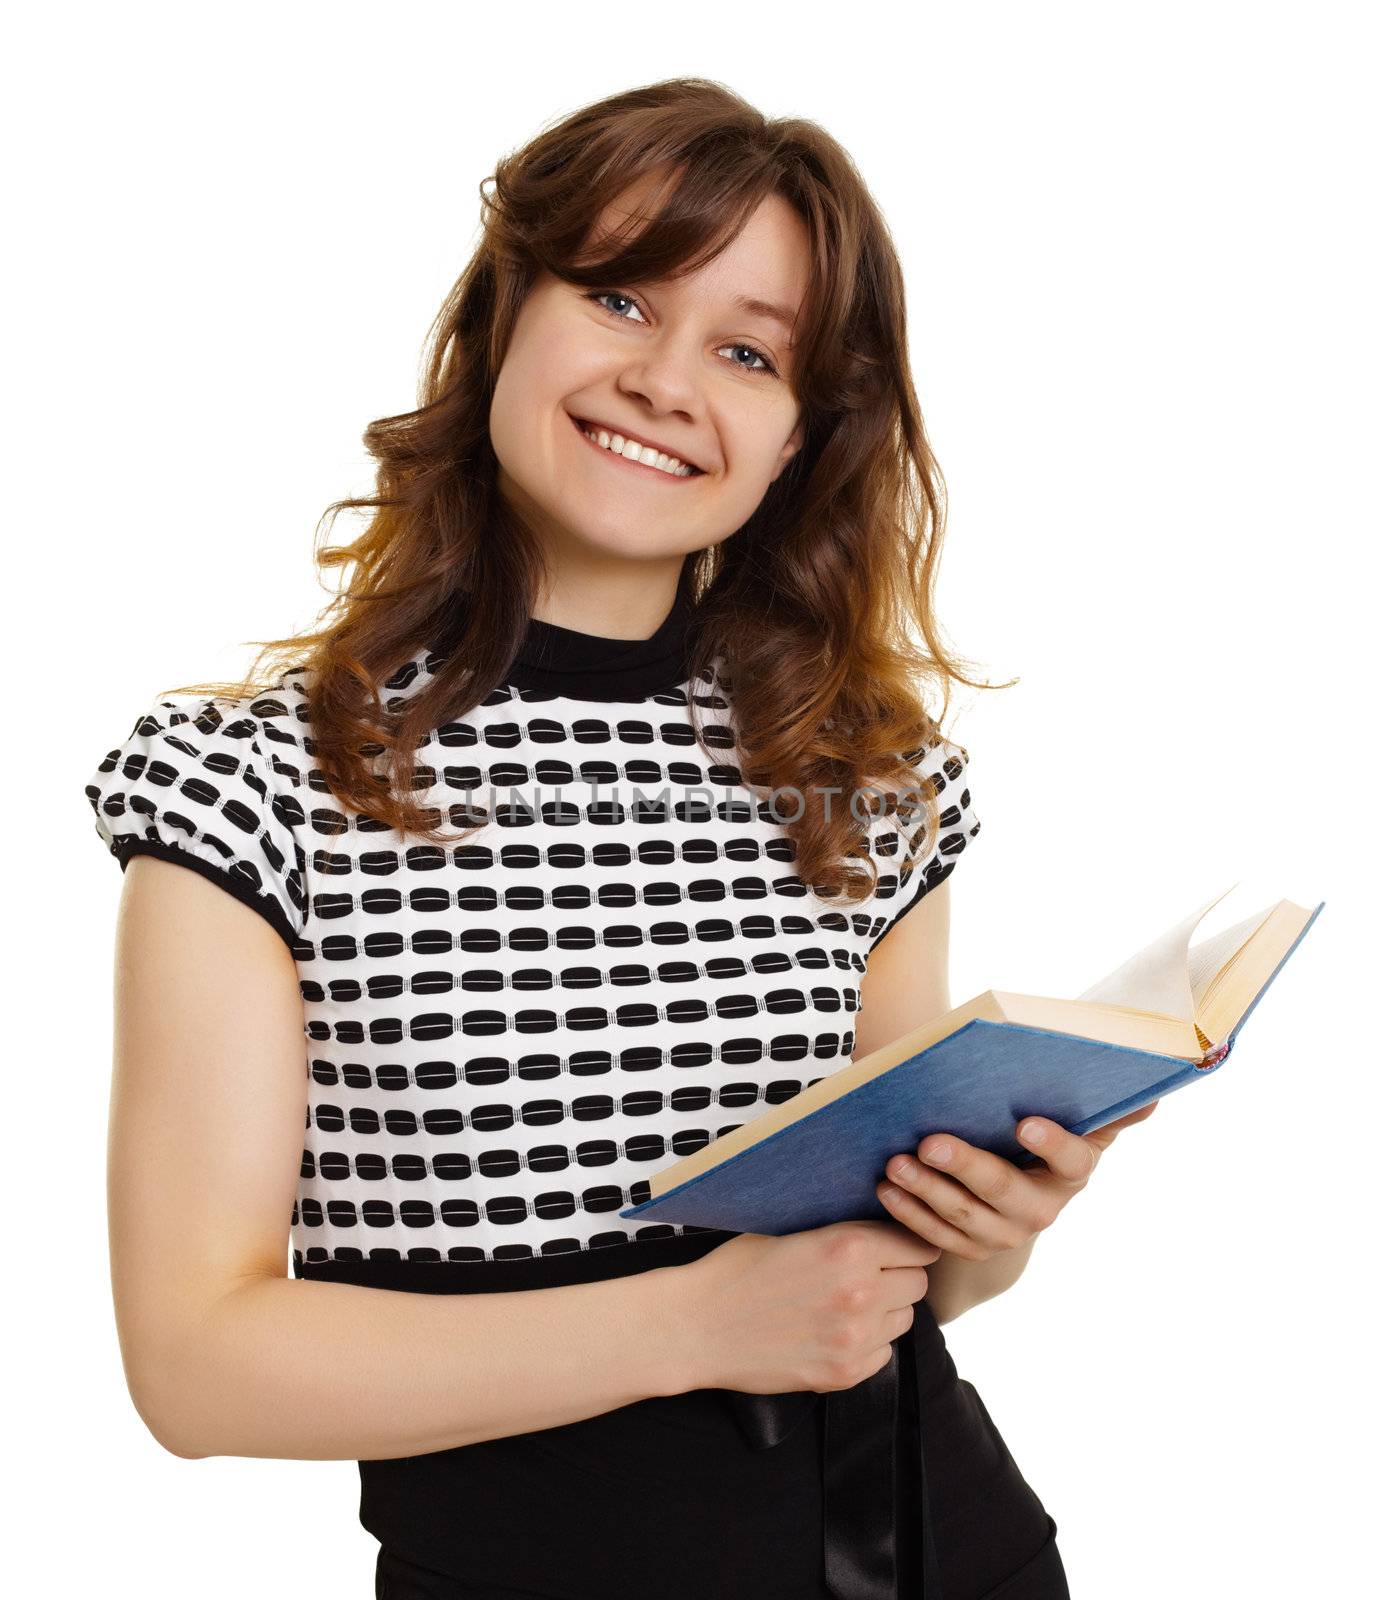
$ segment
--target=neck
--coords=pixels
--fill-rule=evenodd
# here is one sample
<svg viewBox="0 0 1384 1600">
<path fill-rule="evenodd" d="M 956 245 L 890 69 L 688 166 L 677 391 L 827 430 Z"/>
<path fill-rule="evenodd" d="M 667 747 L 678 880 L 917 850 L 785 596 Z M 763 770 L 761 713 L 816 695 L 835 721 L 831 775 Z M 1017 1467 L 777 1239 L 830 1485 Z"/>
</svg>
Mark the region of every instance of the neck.
<svg viewBox="0 0 1384 1600">
<path fill-rule="evenodd" d="M 542 586 L 531 611 L 532 620 L 614 641 L 648 641 L 673 610 L 680 588 L 686 558 L 680 555 L 673 560 L 642 563 L 620 562 L 616 565 L 563 563 Z"/>
</svg>

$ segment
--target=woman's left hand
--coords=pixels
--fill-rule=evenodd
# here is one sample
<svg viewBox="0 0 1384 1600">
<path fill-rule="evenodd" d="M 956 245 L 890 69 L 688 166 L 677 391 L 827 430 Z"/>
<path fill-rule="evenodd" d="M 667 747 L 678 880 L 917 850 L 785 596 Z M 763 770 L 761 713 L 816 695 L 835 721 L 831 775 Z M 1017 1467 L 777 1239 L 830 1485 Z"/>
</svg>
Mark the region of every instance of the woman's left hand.
<svg viewBox="0 0 1384 1600">
<path fill-rule="evenodd" d="M 886 1167 L 887 1181 L 877 1185 L 876 1194 L 892 1217 L 926 1240 L 959 1257 L 976 1262 L 1024 1245 L 1053 1223 L 1067 1203 L 1087 1185 L 1100 1158 L 1121 1130 L 1150 1116 L 1159 1102 L 1155 1101 L 1082 1137 L 1071 1133 L 1052 1120 L 1028 1116 L 1015 1129 L 1020 1143 L 1042 1158 L 1043 1165 L 1026 1170 L 989 1151 L 968 1144 L 949 1133 L 932 1133 L 916 1148 L 923 1165 L 908 1156 L 892 1157 Z M 893 1184 L 897 1198 L 891 1200 L 886 1192 Z"/>
</svg>

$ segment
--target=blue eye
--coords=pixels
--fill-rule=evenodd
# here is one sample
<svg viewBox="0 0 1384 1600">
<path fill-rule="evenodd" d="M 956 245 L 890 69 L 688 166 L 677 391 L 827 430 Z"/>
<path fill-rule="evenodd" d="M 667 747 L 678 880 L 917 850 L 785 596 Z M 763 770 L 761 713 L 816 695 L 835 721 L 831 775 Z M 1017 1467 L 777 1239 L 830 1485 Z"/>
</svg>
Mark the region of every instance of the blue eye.
<svg viewBox="0 0 1384 1600">
<path fill-rule="evenodd" d="M 747 351 L 764 363 L 764 368 L 744 367 L 748 371 L 754 371 L 765 370 L 771 373 L 774 369 L 767 356 L 752 346 L 741 344 L 724 346 L 720 348 Z M 736 365 L 744 365 L 736 361 Z"/>
<path fill-rule="evenodd" d="M 618 299 L 627 301 L 631 305 L 636 305 L 630 296 L 616 291 L 596 291 L 585 296 L 599 304 L 606 299 Z M 631 320 L 618 312 L 609 313 L 621 320 Z M 610 307 L 602 306 L 602 309 L 610 310 Z"/>
<path fill-rule="evenodd" d="M 757 367 L 747 365 L 738 360 L 730 363 L 745 372 L 776 375 L 776 369 L 768 355 L 754 346 L 742 343 L 734 343 L 719 348 L 748 352 L 763 364 Z M 596 303 L 611 316 L 618 320 L 634 320 L 622 312 L 613 310 L 602 302 L 609 300 L 621 300 L 638 310 L 637 302 L 629 295 L 621 291 L 592 291 L 584 297 Z"/>
</svg>

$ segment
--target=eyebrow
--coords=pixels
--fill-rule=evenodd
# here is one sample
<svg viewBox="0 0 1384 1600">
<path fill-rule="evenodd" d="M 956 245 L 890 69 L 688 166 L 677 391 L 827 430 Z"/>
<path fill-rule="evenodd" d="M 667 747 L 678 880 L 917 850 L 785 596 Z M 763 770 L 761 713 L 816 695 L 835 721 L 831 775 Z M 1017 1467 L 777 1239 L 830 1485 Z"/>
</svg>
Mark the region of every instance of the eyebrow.
<svg viewBox="0 0 1384 1600">
<path fill-rule="evenodd" d="M 738 296 L 735 302 L 737 309 L 753 315 L 769 319 L 780 323 L 791 340 L 795 319 L 790 309 L 780 304 L 746 296 Z"/>
</svg>

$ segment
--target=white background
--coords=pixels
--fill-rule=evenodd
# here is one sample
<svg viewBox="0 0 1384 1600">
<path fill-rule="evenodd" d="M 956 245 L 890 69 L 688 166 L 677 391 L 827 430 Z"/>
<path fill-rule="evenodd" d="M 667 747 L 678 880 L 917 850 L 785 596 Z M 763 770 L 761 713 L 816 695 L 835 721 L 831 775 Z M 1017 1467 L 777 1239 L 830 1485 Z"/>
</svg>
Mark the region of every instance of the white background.
<svg viewBox="0 0 1384 1600">
<path fill-rule="evenodd" d="M 355 1463 L 171 1457 L 143 1429 L 124 1387 L 109 1298 L 103 1209 L 111 948 L 121 873 L 98 841 L 82 784 L 164 686 L 242 670 L 255 640 L 309 626 L 326 599 L 311 560 L 315 522 L 329 501 L 373 482 L 359 436 L 370 419 L 411 408 L 426 325 L 476 241 L 479 182 L 545 122 L 614 90 L 686 72 L 720 79 L 766 111 L 817 119 L 851 151 L 889 220 L 907 273 L 914 377 L 951 496 L 940 613 L 952 645 L 1003 691 L 961 691 L 944 725 L 969 748 L 981 833 L 954 876 L 954 1001 L 990 987 L 1073 995 L 1221 888 L 1242 883 L 1209 930 L 1282 897 L 1326 909 L 1220 1072 L 1120 1137 L 1009 1292 L 948 1326 L 948 1342 L 1052 1516 L 1077 1600 L 1360 1594 L 1378 1572 L 1378 1187 L 1379 595 L 1381 372 L 1378 44 L 1366 5 L 1092 4 L 805 8 L 256 4 L 43 6 L 9 31 L 4 441 L 9 449 L 11 771 L 7 792 L 12 951 L 8 1091 L 12 1313 L 7 1455 L 19 1474 L 6 1566 L 18 1593 L 97 1593 L 119 1578 L 147 1596 L 370 1595 L 375 1542 L 357 1523 Z"/>
</svg>

